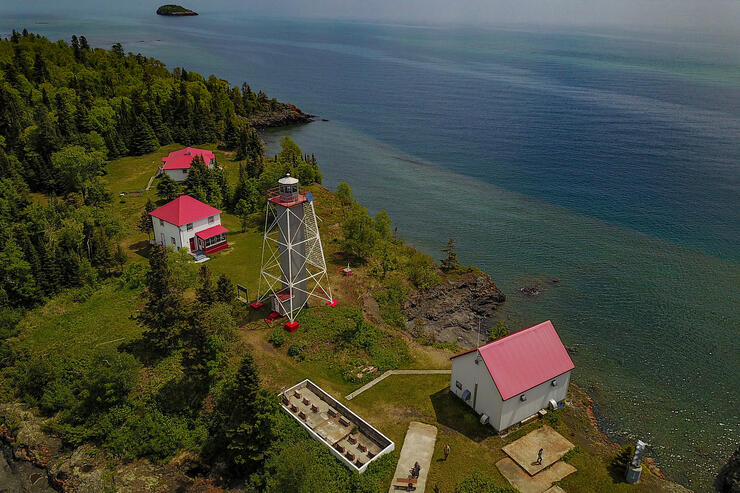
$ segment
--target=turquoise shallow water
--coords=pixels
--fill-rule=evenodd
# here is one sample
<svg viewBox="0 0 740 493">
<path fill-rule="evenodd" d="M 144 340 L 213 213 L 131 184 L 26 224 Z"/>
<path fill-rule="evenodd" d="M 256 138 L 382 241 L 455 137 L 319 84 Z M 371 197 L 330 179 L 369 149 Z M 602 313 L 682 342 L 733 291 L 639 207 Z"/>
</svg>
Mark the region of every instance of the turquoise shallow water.
<svg viewBox="0 0 740 493">
<path fill-rule="evenodd" d="M 255 87 L 329 120 L 267 133 L 265 137 L 271 150 L 280 136 L 289 133 L 306 152 L 316 153 L 329 186 L 347 180 L 357 198 L 373 212 L 387 208 L 402 235 L 435 257 L 450 235 L 456 237 L 461 260 L 486 268 L 509 297 L 501 315 L 513 327 L 523 327 L 551 318 L 578 366 L 573 378 L 596 398 L 600 422 L 614 438 L 647 440 L 667 475 L 698 490 L 708 490 L 715 470 L 737 445 L 740 360 L 740 209 L 737 198 L 740 186 L 740 56 L 738 39 L 700 33 L 575 32 L 535 29 L 418 28 L 351 23 L 274 21 L 202 11 L 198 18 L 124 17 L 86 20 L 46 17 L 0 18 L 0 31 L 25 27 L 56 39 L 84 33 L 93 45 L 108 46 L 119 40 L 126 49 L 238 83 L 246 79 Z M 545 293 L 533 299 L 518 295 L 516 288 L 534 281 L 545 285 Z"/>
</svg>

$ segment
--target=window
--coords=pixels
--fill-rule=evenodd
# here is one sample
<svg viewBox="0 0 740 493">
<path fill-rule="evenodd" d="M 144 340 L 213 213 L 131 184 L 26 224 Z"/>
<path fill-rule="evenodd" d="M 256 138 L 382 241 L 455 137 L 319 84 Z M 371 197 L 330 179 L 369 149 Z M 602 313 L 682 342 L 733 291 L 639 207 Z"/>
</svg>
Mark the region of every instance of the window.
<svg viewBox="0 0 740 493">
<path fill-rule="evenodd" d="M 214 216 L 209 216 L 208 219 L 208 223 L 211 224 L 214 222 Z"/>
<path fill-rule="evenodd" d="M 191 231 L 193 228 L 193 223 L 188 223 L 186 227 L 187 229 L 187 231 Z"/>
<path fill-rule="evenodd" d="M 161 219 L 159 219 L 159 222 L 160 226 L 164 226 L 164 221 Z"/>
<path fill-rule="evenodd" d="M 457 382 L 456 380 L 455 385 L 458 389 L 462 390 L 462 385 L 458 380 Z"/>
<path fill-rule="evenodd" d="M 183 169 L 182 172 L 183 174 L 187 174 L 187 170 L 185 169 Z"/>
<path fill-rule="evenodd" d="M 224 234 L 220 234 L 213 237 L 206 239 L 205 242 L 206 247 L 210 247 L 211 246 L 222 242 L 226 240 L 226 235 Z"/>
<path fill-rule="evenodd" d="M 171 241 L 172 245 L 176 245 L 176 241 L 174 237 L 171 237 Z"/>
<path fill-rule="evenodd" d="M 551 385 L 554 387 L 558 385 L 558 381 L 556 380 L 552 380 Z"/>
<path fill-rule="evenodd" d="M 522 394 L 520 397 L 520 399 L 523 403 L 524 402 L 527 400 L 526 394 Z"/>
</svg>

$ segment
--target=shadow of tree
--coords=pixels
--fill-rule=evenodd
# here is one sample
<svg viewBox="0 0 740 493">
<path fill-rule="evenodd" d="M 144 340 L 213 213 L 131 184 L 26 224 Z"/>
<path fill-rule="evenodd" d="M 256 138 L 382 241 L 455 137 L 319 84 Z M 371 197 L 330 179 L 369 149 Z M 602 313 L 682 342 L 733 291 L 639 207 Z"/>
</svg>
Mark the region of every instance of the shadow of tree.
<svg viewBox="0 0 740 493">
<path fill-rule="evenodd" d="M 475 412 L 450 392 L 448 388 L 445 388 L 429 396 L 436 415 L 437 422 L 462 434 L 472 440 L 478 443 L 497 434 L 490 426 L 480 424 L 479 419 Z"/>
<path fill-rule="evenodd" d="M 184 376 L 180 378 L 174 378 L 163 385 L 157 394 L 156 399 L 158 407 L 162 412 L 172 414 L 174 413 L 192 415 L 199 412 L 208 393 L 209 387 L 209 383 L 201 379 L 193 378 L 189 378 Z"/>
<path fill-rule="evenodd" d="M 148 258 L 151 247 L 151 245 L 148 240 L 144 240 L 137 242 L 130 245 L 129 249 L 139 256 L 143 258 Z"/>
<path fill-rule="evenodd" d="M 154 366 L 169 355 L 171 351 L 162 351 L 161 349 L 153 347 L 150 341 L 143 336 L 136 339 L 123 343 L 118 346 L 118 350 L 122 352 L 127 352 L 135 357 L 145 366 L 150 367 Z"/>
</svg>

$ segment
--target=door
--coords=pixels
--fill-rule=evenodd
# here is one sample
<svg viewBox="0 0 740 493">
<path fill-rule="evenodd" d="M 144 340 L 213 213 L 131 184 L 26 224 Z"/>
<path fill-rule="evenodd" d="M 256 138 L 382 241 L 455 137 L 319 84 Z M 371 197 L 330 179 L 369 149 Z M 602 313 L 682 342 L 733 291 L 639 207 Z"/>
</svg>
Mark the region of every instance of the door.
<svg viewBox="0 0 740 493">
<path fill-rule="evenodd" d="M 477 393 L 478 385 L 476 382 L 474 386 L 473 401 L 473 408 L 477 413 L 476 403 L 477 397 Z"/>
<path fill-rule="evenodd" d="M 165 237 L 164 233 L 161 233 L 161 245 L 166 248 Z"/>
<path fill-rule="evenodd" d="M 189 241 L 190 245 L 190 249 L 191 251 L 195 251 L 195 244 L 194 237 L 191 237 Z"/>
</svg>

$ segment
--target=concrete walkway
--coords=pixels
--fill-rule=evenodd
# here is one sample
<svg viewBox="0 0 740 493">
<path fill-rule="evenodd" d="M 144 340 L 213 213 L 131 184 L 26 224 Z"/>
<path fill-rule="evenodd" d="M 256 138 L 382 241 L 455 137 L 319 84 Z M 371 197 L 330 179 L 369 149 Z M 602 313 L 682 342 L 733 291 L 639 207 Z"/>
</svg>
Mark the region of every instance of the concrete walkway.
<svg viewBox="0 0 740 493">
<path fill-rule="evenodd" d="M 158 171 L 155 175 L 150 178 L 147 185 L 145 189 L 146 191 L 150 190 L 152 183 L 158 174 Z"/>
<path fill-rule="evenodd" d="M 385 372 L 380 376 L 351 393 L 346 396 L 346 400 L 350 400 L 379 383 L 390 375 L 416 375 L 439 374 L 451 374 L 451 370 L 440 370 L 430 369 L 426 370 L 422 369 L 420 370 L 389 370 Z"/>
<path fill-rule="evenodd" d="M 416 490 L 418 492 L 424 492 L 427 478 L 431 464 L 437 433 L 437 427 L 430 425 L 412 421 L 409 426 L 400 454 L 399 460 L 389 489 L 389 493 L 393 493 L 404 490 L 398 490 L 393 486 L 396 478 L 406 478 L 410 476 L 410 471 L 413 467 L 415 462 L 419 462 L 421 467 Z"/>
</svg>

